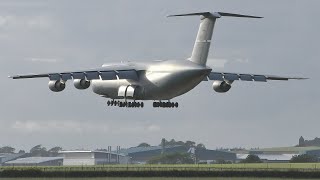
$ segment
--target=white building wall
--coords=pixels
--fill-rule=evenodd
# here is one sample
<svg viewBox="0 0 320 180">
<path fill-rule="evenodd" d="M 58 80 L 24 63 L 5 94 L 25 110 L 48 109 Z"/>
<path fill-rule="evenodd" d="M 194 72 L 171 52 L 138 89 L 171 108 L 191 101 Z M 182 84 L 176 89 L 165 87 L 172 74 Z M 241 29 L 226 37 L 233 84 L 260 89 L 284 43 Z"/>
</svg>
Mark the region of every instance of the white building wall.
<svg viewBox="0 0 320 180">
<path fill-rule="evenodd" d="M 95 165 L 95 159 L 66 159 L 66 157 L 63 161 L 63 165 L 66 166 L 75 166 L 80 165 L 78 166 L 85 165 Z"/>
<path fill-rule="evenodd" d="M 61 156 L 64 158 L 63 163 L 64 166 L 72 166 L 91 165 L 96 165 L 113 164 L 117 164 L 117 155 L 113 153 L 109 157 L 109 154 L 105 152 L 93 152 L 95 151 L 88 152 L 78 151 L 80 152 L 75 152 L 67 151 L 66 153 L 62 152 Z M 130 157 L 121 155 L 119 155 L 119 163 L 122 164 L 129 164 L 130 162 Z M 111 157 L 111 159 L 110 160 L 107 158 Z"/>
</svg>

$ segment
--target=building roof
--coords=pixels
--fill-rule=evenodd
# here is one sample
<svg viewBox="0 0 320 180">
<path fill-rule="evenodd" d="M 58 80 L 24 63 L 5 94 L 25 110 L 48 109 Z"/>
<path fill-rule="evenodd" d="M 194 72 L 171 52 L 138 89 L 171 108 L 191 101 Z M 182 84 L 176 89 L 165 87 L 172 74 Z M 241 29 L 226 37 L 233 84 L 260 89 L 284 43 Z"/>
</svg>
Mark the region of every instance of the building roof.
<svg viewBox="0 0 320 180">
<path fill-rule="evenodd" d="M 162 148 L 162 146 L 150 146 L 148 147 L 133 147 L 126 149 L 121 149 L 120 152 L 124 154 L 128 154 L 141 152 L 152 151 L 157 150 L 161 150 Z M 178 147 L 181 147 L 181 145 L 174 145 L 172 146 L 165 146 L 165 149 L 170 149 Z"/>
<path fill-rule="evenodd" d="M 236 153 L 227 151 L 210 150 L 208 149 L 199 149 L 195 151 L 196 156 L 201 160 L 216 160 L 220 159 L 229 160 L 236 160 Z"/>
<path fill-rule="evenodd" d="M 26 153 L 0 153 L 1 164 L 2 163 L 9 161 L 14 160 L 24 155 Z"/>
<path fill-rule="evenodd" d="M 26 158 L 22 158 L 11 161 L 6 162 L 6 164 L 37 164 L 50 161 L 57 160 L 61 159 L 62 161 L 63 157 L 28 157 Z"/>
<path fill-rule="evenodd" d="M 59 154 L 75 153 L 99 153 L 112 154 L 116 155 L 125 156 L 125 155 L 121 153 L 117 154 L 117 153 L 112 151 L 112 152 L 105 151 L 101 151 L 95 150 L 94 151 L 90 150 L 70 150 L 68 151 L 59 151 Z"/>
</svg>

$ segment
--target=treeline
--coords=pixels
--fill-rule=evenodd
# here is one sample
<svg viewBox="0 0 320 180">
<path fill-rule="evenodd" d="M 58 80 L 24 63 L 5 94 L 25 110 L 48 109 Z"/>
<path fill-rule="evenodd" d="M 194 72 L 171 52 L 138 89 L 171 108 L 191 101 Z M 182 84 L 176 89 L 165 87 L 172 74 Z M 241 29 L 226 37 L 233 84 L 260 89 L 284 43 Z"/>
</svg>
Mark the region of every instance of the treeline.
<svg viewBox="0 0 320 180">
<path fill-rule="evenodd" d="M 196 142 L 188 140 L 184 142 L 185 141 L 177 141 L 174 139 L 172 139 L 169 141 L 164 138 L 160 141 L 162 142 L 158 145 L 160 146 L 164 145 L 165 146 L 172 146 L 179 145 L 187 147 L 187 148 L 194 147 L 197 149 L 206 149 L 205 145 L 201 143 L 199 143 L 197 144 Z M 150 147 L 151 145 L 145 142 L 141 143 L 136 147 Z"/>
<path fill-rule="evenodd" d="M 24 152 L 26 151 L 22 150 L 17 151 L 17 153 L 25 153 L 29 155 L 27 156 L 40 157 L 53 157 L 57 156 L 59 151 L 63 150 L 62 147 L 57 146 L 52 148 L 48 149 L 47 148 L 42 146 L 43 145 L 37 145 L 33 147 L 28 151 L 30 152 Z M 16 150 L 15 148 L 8 146 L 3 146 L 5 147 L 0 147 L 0 153 L 16 153 Z"/>
<path fill-rule="evenodd" d="M 315 156 L 307 154 L 303 154 L 299 155 L 296 155 L 291 158 L 289 162 L 292 163 L 313 163 L 318 162 L 318 158 Z M 257 155 L 248 155 L 246 159 L 240 161 L 240 163 L 263 163 L 263 159 L 262 161 Z"/>
<path fill-rule="evenodd" d="M 167 153 L 161 154 L 152 158 L 147 161 L 148 164 L 194 164 L 196 159 L 194 154 L 185 152 L 177 152 L 173 153 Z M 169 141 L 164 138 L 163 138 L 158 146 L 162 146 L 166 147 L 171 146 L 183 146 L 187 148 L 187 149 L 191 148 L 198 149 L 206 149 L 205 145 L 201 143 L 197 143 L 193 141 L 189 140 L 185 141 L 178 141 L 174 139 L 169 140 Z M 136 147 L 150 147 L 151 145 L 145 142 L 141 143 Z"/>
</svg>

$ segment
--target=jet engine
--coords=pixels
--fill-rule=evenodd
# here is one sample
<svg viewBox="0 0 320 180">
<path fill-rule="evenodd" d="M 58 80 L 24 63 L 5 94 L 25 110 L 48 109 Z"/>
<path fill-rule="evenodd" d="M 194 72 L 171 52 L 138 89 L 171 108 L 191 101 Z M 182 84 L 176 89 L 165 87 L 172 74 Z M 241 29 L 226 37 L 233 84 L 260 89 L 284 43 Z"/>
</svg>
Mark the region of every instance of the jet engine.
<svg viewBox="0 0 320 180">
<path fill-rule="evenodd" d="M 54 81 L 53 79 L 51 82 L 50 80 L 48 85 L 50 90 L 55 92 L 59 92 L 64 90 L 65 88 L 65 82 L 60 80 Z"/>
<path fill-rule="evenodd" d="M 214 81 L 213 84 L 213 88 L 216 92 L 223 93 L 224 93 L 230 90 L 231 86 L 231 83 L 233 82 L 219 81 Z"/>
<path fill-rule="evenodd" d="M 89 88 L 90 84 L 90 81 L 83 79 L 76 79 L 75 78 L 74 83 L 75 88 L 80 89 L 85 89 Z"/>
</svg>

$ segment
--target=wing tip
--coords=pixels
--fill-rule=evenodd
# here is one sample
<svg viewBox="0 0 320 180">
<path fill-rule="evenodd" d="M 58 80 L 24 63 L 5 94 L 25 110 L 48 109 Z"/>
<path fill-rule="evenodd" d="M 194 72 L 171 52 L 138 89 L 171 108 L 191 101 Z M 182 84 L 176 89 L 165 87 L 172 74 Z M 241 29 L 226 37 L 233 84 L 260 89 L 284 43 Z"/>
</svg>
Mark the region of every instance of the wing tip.
<svg viewBox="0 0 320 180">
<path fill-rule="evenodd" d="M 295 78 L 298 80 L 307 80 L 311 78 L 299 77 L 301 78 Z"/>
<path fill-rule="evenodd" d="M 311 78 L 301 77 L 290 77 L 286 79 L 291 80 L 306 80 Z"/>
</svg>

